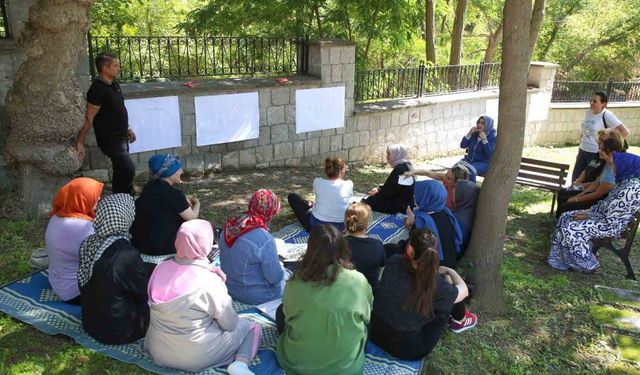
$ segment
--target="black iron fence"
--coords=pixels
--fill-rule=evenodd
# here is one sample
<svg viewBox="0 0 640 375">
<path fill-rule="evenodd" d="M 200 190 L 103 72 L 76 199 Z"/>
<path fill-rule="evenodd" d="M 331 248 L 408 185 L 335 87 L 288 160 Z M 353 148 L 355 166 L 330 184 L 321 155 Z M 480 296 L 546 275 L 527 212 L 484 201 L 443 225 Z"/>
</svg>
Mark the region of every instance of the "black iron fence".
<svg viewBox="0 0 640 375">
<path fill-rule="evenodd" d="M 167 80 L 209 77 L 289 75 L 307 72 L 308 43 L 306 38 L 234 37 L 211 37 L 141 36 L 117 37 L 88 35 L 90 68 L 92 76 L 97 75 L 93 61 L 99 51 L 110 51 L 118 55 L 121 67 L 120 81 L 133 82 L 149 80 Z"/>
<path fill-rule="evenodd" d="M 611 80 L 607 81 L 555 81 L 553 89 L 552 102 L 587 102 L 592 92 L 597 91 L 601 91 L 606 93 L 610 102 L 640 101 L 640 82 L 615 82 Z"/>
<path fill-rule="evenodd" d="M 416 68 L 408 68 L 367 70 L 357 71 L 355 79 L 355 101 L 368 101 L 399 98 L 417 97 L 459 92 L 475 91 L 499 86 L 500 63 L 482 63 L 474 65 L 440 66 L 426 66 L 422 64 Z"/>
</svg>

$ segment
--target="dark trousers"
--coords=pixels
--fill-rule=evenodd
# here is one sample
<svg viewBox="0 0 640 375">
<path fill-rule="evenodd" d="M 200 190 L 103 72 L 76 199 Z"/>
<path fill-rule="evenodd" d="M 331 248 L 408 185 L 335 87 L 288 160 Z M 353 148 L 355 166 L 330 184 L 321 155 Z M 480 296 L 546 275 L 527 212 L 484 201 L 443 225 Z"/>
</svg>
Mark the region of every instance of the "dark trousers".
<svg viewBox="0 0 640 375">
<path fill-rule="evenodd" d="M 575 181 L 580 175 L 584 170 L 587 165 L 593 160 L 599 158 L 599 154 L 597 153 L 586 152 L 581 149 L 579 149 L 572 174 L 572 178 L 571 182 Z"/>
<path fill-rule="evenodd" d="M 135 176 L 135 166 L 127 153 L 123 155 L 112 155 L 108 157 L 111 159 L 113 169 L 112 188 L 114 194 L 119 193 L 124 193 L 133 195 L 133 183 Z"/>
<path fill-rule="evenodd" d="M 309 216 L 311 215 L 311 211 L 312 207 L 310 207 L 308 201 L 304 200 L 299 194 L 292 193 L 287 196 L 288 202 L 294 213 L 297 219 L 305 230 L 310 233 L 311 227 L 309 220 Z"/>
</svg>

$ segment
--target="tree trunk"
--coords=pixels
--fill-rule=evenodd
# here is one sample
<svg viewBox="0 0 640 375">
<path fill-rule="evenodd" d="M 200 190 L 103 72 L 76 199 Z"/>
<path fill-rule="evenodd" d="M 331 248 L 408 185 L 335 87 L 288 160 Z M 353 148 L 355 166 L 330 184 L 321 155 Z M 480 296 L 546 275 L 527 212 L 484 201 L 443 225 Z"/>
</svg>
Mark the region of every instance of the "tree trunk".
<svg viewBox="0 0 640 375">
<path fill-rule="evenodd" d="M 425 46 L 426 60 L 430 62 L 434 65 L 436 65 L 435 35 L 435 21 L 434 0 L 425 0 Z"/>
<path fill-rule="evenodd" d="M 481 190 L 469 248 L 469 255 L 472 269 L 471 274 L 476 286 L 475 300 L 479 310 L 497 314 L 504 314 L 506 309 L 500 272 L 507 221 L 507 211 L 512 191 L 518 171 L 524 139 L 528 66 L 530 62 L 528 43 L 531 12 L 531 0 L 506 0 L 503 13 L 504 31 L 502 46 L 503 55 L 501 71 L 499 101 L 499 116 L 500 124 L 496 150 Z"/>
<path fill-rule="evenodd" d="M 449 65 L 459 65 L 461 60 L 462 49 L 463 41 L 463 36 L 465 17 L 467 5 L 468 0 L 458 0 L 456 6 L 454 22 L 452 33 L 451 42 L 451 50 L 450 54 Z"/>
<path fill-rule="evenodd" d="M 529 44 L 530 54 L 532 57 L 538 37 L 541 25 L 544 18 L 545 10 L 545 0 L 535 0 L 530 25 Z"/>
<path fill-rule="evenodd" d="M 492 63 L 497 49 L 498 44 L 502 37 L 503 29 L 503 24 L 501 23 L 498 27 L 494 33 L 490 34 L 488 41 L 487 47 L 485 51 L 485 55 L 483 59 L 484 63 Z"/>
<path fill-rule="evenodd" d="M 94 0 L 57 0 L 38 2 L 30 8 L 28 21 L 19 40 L 26 57 L 25 62 L 18 68 L 13 85 L 7 96 L 6 105 L 12 127 L 7 142 L 6 151 L 7 159 L 19 172 L 20 197 L 30 216 L 34 217 L 50 204 L 52 195 L 60 186 L 60 182 L 72 175 L 82 165 L 76 154 L 73 140 L 83 122 L 85 102 L 74 70 L 81 58 L 86 59 L 86 36 L 90 25 L 89 12 Z"/>
</svg>

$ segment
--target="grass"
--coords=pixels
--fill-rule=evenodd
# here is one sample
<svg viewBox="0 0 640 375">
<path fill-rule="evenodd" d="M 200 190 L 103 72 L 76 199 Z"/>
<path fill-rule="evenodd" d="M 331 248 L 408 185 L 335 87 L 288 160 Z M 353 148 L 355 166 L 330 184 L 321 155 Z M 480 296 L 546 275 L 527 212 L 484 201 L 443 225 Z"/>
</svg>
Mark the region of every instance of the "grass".
<svg viewBox="0 0 640 375">
<path fill-rule="evenodd" d="M 545 264 L 554 222 L 549 213 L 551 194 L 532 189 L 516 186 L 510 204 L 503 263 L 501 270 L 509 313 L 506 317 L 488 316 L 479 310 L 479 326 L 460 335 L 447 333 L 428 359 L 426 374 L 584 374 L 640 374 L 640 362 L 623 358 L 618 344 L 621 340 L 615 331 L 599 325 L 590 314 L 592 307 L 600 304 L 599 293 L 593 288 L 596 284 L 639 291 L 640 283 L 625 279 L 623 265 L 614 255 L 606 251 L 600 253 L 601 268 L 597 273 L 589 275 L 554 271 Z M 83 348 L 65 337 L 47 335 L 0 313 L 0 374 L 141 374 L 146 372 L 135 366 L 124 364 Z M 219 226 L 226 217 L 245 209 L 246 200 L 257 186 L 272 188 L 281 198 L 284 210 L 272 223 L 272 229 L 277 230 L 295 220 L 292 212 L 286 203 L 286 196 L 290 191 L 309 196 L 312 178 L 320 174 L 321 169 L 298 169 L 228 172 L 187 180 L 183 186 L 185 191 L 201 198 L 203 216 Z M 0 284 L 16 279 L 30 272 L 26 262 L 32 249 L 42 245 L 46 221 L 0 220 Z M 349 171 L 348 178 L 353 180 L 357 191 L 364 192 L 383 181 L 390 169 L 378 166 L 368 166 Z M 524 150 L 527 156 L 572 164 L 576 151 L 576 147 L 558 148 L 535 147 Z M 626 358 L 636 358 L 638 337 L 632 337 L 632 342 L 624 338 Z M 635 244 L 631 256 L 632 267 L 640 272 L 640 249 Z"/>
</svg>

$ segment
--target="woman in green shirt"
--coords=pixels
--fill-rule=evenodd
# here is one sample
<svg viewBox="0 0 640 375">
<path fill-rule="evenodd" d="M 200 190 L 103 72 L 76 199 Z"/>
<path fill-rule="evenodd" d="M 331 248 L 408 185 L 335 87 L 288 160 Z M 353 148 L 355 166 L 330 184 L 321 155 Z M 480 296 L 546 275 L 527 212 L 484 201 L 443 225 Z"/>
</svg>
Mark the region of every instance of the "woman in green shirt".
<svg viewBox="0 0 640 375">
<path fill-rule="evenodd" d="M 317 225 L 312 228 L 308 243 L 308 248 L 300 267 L 285 287 L 283 301 L 284 330 L 279 338 L 277 350 L 278 362 L 287 374 L 362 374 L 365 360 L 364 350 L 367 337 L 367 331 L 373 298 L 371 287 L 364 276 L 352 268 L 347 244 L 341 233 L 332 225 Z"/>
</svg>

